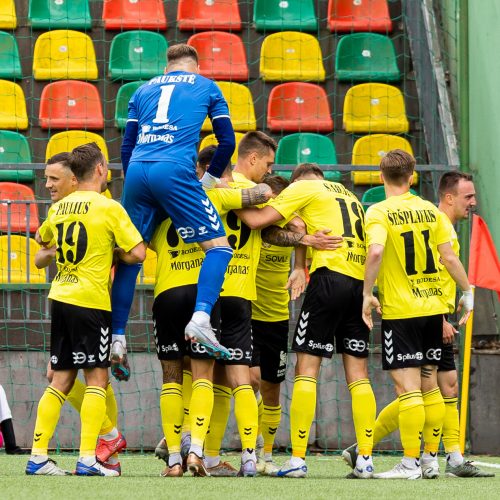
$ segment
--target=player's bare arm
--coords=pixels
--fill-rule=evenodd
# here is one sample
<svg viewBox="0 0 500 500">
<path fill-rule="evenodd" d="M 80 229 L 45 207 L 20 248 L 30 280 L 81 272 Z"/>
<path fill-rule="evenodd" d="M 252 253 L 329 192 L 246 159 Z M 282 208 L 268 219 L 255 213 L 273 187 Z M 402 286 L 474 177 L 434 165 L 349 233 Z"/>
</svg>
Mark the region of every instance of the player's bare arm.
<svg viewBox="0 0 500 500">
<path fill-rule="evenodd" d="M 367 255 L 364 280 L 363 295 L 363 305 L 362 314 L 363 320 L 371 330 L 373 327 L 372 310 L 375 308 L 378 314 L 382 314 L 380 304 L 377 298 L 373 294 L 373 288 L 379 272 L 384 250 L 383 245 L 377 244 L 373 244 L 369 246 Z"/>
<path fill-rule="evenodd" d="M 455 334 L 459 333 L 458 332 L 453 326 L 450 322 L 448 322 L 443 316 L 443 343 L 446 344 L 452 344 L 454 339 Z"/>
<path fill-rule="evenodd" d="M 43 247 L 36 253 L 35 258 L 35 266 L 39 269 L 45 268 L 51 263 L 55 256 L 56 252 L 56 245 L 51 247 Z"/>
<path fill-rule="evenodd" d="M 294 267 L 285 287 L 291 291 L 291 300 L 296 300 L 305 290 L 307 284 L 307 280 L 305 271 L 306 267 L 306 255 L 307 251 L 304 246 L 296 248 L 295 252 Z"/>
<path fill-rule="evenodd" d="M 261 183 L 251 188 L 246 188 L 242 190 L 242 207 L 249 207 L 265 203 L 272 197 L 272 192 L 271 187 L 263 183 Z"/>
<path fill-rule="evenodd" d="M 127 252 L 120 248 L 116 249 L 115 253 L 118 258 L 127 264 L 135 264 L 140 263 L 144 261 L 146 257 L 146 246 L 143 241 Z"/>
</svg>

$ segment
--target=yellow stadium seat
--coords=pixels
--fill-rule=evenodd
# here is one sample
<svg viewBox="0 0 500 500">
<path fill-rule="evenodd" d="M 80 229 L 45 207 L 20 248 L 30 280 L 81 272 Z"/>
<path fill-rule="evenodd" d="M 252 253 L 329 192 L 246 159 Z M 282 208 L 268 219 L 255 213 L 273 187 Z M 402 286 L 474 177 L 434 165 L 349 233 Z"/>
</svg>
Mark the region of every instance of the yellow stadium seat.
<svg viewBox="0 0 500 500">
<path fill-rule="evenodd" d="M 155 284 L 156 278 L 157 256 L 156 252 L 155 252 L 148 247 L 146 255 L 146 258 L 143 263 L 141 271 L 137 278 L 137 284 Z"/>
<path fill-rule="evenodd" d="M 411 145 L 405 138 L 393 135 L 379 134 L 375 134 L 359 138 L 354 145 L 352 155 L 352 165 L 379 165 L 382 158 L 388 151 L 395 149 L 400 149 L 413 155 L 413 151 Z M 355 185 L 371 185 L 382 184 L 379 171 L 354 171 L 350 174 Z M 418 184 L 418 174 L 416 171 L 414 175 L 413 185 Z"/>
<path fill-rule="evenodd" d="M 40 248 L 34 239 L 23 236 L 15 235 L 4 235 L 0 237 L 0 260 L 1 264 L 0 279 L 0 283 L 46 283 L 46 273 L 45 269 L 38 270 L 34 263 L 34 259 L 35 255 Z"/>
<path fill-rule="evenodd" d="M 0 0 L 0 29 L 15 29 L 17 26 L 17 21 L 15 5 L 15 0 Z"/>
<path fill-rule="evenodd" d="M 28 128 L 28 120 L 26 108 L 26 103 L 24 93 L 20 85 L 6 80 L 0 80 L 0 129 L 5 129 L 24 130 Z"/>
<path fill-rule="evenodd" d="M 74 130 L 72 131 L 67 131 L 54 134 L 49 140 L 47 145 L 45 159 L 47 160 L 58 153 L 65 152 L 69 152 L 76 147 L 87 143 L 94 142 L 98 145 L 107 160 L 109 160 L 108 150 L 104 139 L 100 136 L 91 132 L 80 130 Z"/>
<path fill-rule="evenodd" d="M 389 133 L 404 133 L 409 131 L 409 123 L 406 115 L 403 95 L 399 89 L 391 85 L 376 83 L 368 83 L 354 86 L 349 89 L 344 100 L 343 118 L 344 130 L 351 133 L 363 132 L 370 133 L 376 132 Z"/>
<path fill-rule="evenodd" d="M 231 121 L 235 131 L 245 131 L 256 130 L 256 120 L 252 96 L 250 90 L 245 86 L 241 84 L 230 82 L 216 82 L 225 98 L 228 103 Z M 205 132 L 212 131 L 211 121 L 207 118 L 203 124 L 202 129 Z"/>
<path fill-rule="evenodd" d="M 46 32 L 39 36 L 35 43 L 33 61 L 33 76 L 35 80 L 55 80 L 59 79 L 96 80 L 98 76 L 98 72 L 94 47 L 91 39 L 88 35 L 72 30 L 54 30 Z"/>
<path fill-rule="evenodd" d="M 312 35 L 293 31 L 286 31 L 269 35 L 265 38 L 261 48 L 260 67 L 260 77 L 266 81 L 325 81 L 325 71 L 322 60 L 322 54 L 317 38 Z"/>
<path fill-rule="evenodd" d="M 218 145 L 218 142 L 214 134 L 210 134 L 202 139 L 199 148 L 199 152 L 206 147 L 213 145 Z M 244 135 L 243 133 L 235 132 L 236 145 L 235 150 L 231 158 L 231 162 L 233 165 L 237 163 L 238 154 L 237 152 L 239 143 L 241 139 Z"/>
</svg>

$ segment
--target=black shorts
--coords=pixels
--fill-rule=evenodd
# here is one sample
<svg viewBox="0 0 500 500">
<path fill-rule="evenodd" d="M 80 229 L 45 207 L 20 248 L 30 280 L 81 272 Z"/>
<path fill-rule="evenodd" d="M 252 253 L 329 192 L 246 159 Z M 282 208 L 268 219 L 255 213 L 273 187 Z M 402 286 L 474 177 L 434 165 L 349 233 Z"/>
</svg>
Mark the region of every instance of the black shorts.
<svg viewBox="0 0 500 500">
<path fill-rule="evenodd" d="M 387 370 L 412 367 L 419 367 L 425 365 L 439 365 L 442 357 L 443 345 L 443 314 L 403 319 L 382 319 L 382 361 L 383 369 Z"/>
<path fill-rule="evenodd" d="M 292 346 L 292 350 L 296 352 L 302 352 L 326 358 L 332 358 L 335 343 L 337 353 L 343 353 L 364 359 L 368 356 L 369 338 L 369 330 L 362 318 L 362 294 L 363 282 L 353 278 L 322 267 L 315 271 L 311 276 L 295 331 Z"/>
<path fill-rule="evenodd" d="M 227 348 L 231 354 L 231 358 L 227 360 L 218 360 L 221 364 L 228 365 L 245 365 L 250 366 L 252 361 L 252 338 L 251 315 L 251 301 L 242 298 L 230 296 L 232 297 L 221 297 L 219 300 L 221 304 L 221 344 Z"/>
<path fill-rule="evenodd" d="M 51 310 L 51 365 L 53 370 L 62 370 L 86 368 L 107 368 L 111 365 L 109 361 L 111 342 L 111 312 L 103 310 L 83 307 L 69 304 L 52 299 Z"/>
<path fill-rule="evenodd" d="M 252 366 L 259 366 L 261 371 L 261 379 L 271 383 L 281 383 L 285 378 L 287 365 L 288 337 L 289 324 L 288 320 L 269 322 L 256 320 L 252 320 L 253 349 Z"/>
<path fill-rule="evenodd" d="M 443 344 L 442 354 L 441 359 L 438 365 L 438 372 L 445 371 L 455 371 L 456 367 L 454 351 L 454 347 L 453 343 L 449 344 Z"/>
<path fill-rule="evenodd" d="M 192 317 L 196 301 L 197 285 L 193 284 L 172 288 L 161 293 L 155 298 L 153 305 L 153 313 L 154 333 L 158 360 L 175 360 L 187 355 L 195 359 L 211 359 L 205 348 L 197 343 L 193 343 L 185 341 L 185 329 Z M 218 339 L 220 336 L 219 326 L 220 320 L 220 310 L 217 302 L 211 315 L 211 323 Z"/>
</svg>

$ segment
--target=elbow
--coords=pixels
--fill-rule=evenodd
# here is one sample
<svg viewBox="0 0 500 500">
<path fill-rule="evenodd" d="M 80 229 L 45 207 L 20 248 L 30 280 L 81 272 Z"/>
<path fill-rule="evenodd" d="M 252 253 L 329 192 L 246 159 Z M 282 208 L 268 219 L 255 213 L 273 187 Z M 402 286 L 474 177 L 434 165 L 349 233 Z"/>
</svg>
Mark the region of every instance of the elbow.
<svg viewBox="0 0 500 500">
<path fill-rule="evenodd" d="M 146 254 L 147 250 L 145 245 L 146 244 L 142 243 L 138 245 L 131 251 L 131 256 L 136 264 L 143 263 L 146 258 Z"/>
</svg>

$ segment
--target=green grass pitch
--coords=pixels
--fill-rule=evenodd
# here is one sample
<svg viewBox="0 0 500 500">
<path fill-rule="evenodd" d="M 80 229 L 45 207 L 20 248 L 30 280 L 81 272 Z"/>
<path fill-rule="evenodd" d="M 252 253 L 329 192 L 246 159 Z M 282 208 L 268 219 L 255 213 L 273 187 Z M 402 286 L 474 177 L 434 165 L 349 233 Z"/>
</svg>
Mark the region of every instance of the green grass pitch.
<svg viewBox="0 0 500 500">
<path fill-rule="evenodd" d="M 0 457 L 0 496 L 1 500 L 20 499 L 83 500 L 88 499 L 139 500 L 168 498 L 198 500 L 234 498 L 241 499 L 311 499 L 396 498 L 400 499 L 431 498 L 500 498 L 500 469 L 486 469 L 497 473 L 496 478 L 463 479 L 442 477 L 435 480 L 406 481 L 396 480 L 349 480 L 343 478 L 350 471 L 338 455 L 308 457 L 307 461 L 309 469 L 308 477 L 304 479 L 288 479 L 263 477 L 249 478 L 163 478 L 159 476 L 163 463 L 155 459 L 153 455 L 125 454 L 121 456 L 122 468 L 122 478 L 54 477 L 28 477 L 24 473 L 27 456 L 9 456 L 2 453 Z M 62 468 L 73 470 L 77 457 L 71 453 L 52 456 Z M 398 461 L 398 457 L 375 456 L 375 467 L 379 472 L 391 467 Z M 477 460 L 500 464 L 500 457 L 472 457 Z M 239 460 L 238 454 L 224 457 L 236 466 Z M 286 457 L 278 454 L 276 461 L 282 464 Z M 441 458 L 440 463 L 443 472 L 446 463 Z"/>
</svg>

